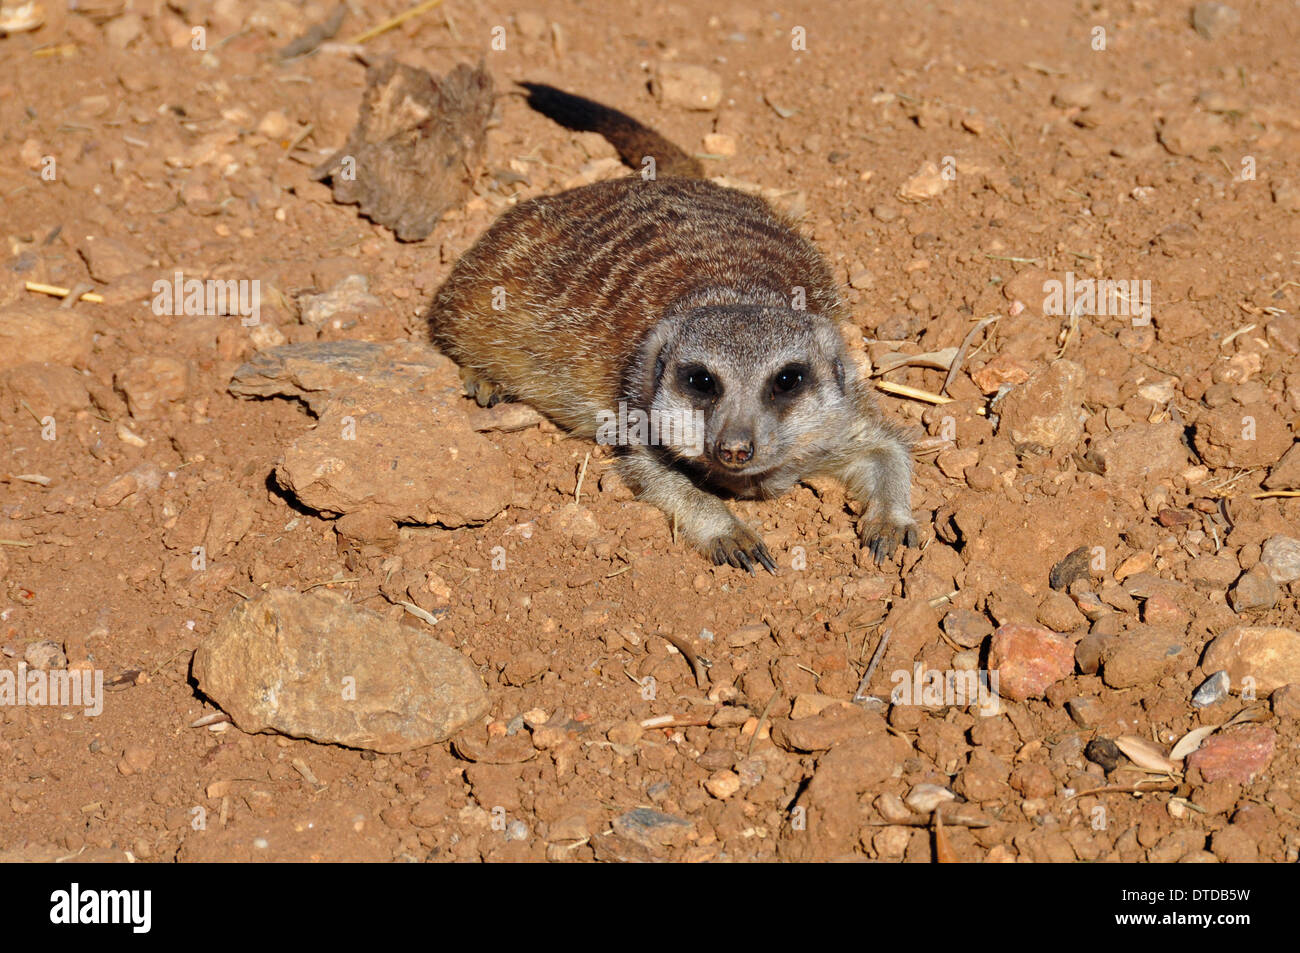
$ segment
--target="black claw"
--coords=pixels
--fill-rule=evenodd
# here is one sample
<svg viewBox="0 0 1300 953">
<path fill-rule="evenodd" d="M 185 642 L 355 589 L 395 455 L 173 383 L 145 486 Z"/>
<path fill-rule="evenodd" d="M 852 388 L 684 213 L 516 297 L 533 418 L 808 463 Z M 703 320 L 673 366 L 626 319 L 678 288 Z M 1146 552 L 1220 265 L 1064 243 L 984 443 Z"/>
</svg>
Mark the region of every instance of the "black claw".
<svg viewBox="0 0 1300 953">
<path fill-rule="evenodd" d="M 768 571 L 774 575 L 778 574 L 778 566 L 765 545 L 761 542 L 753 543 L 722 539 L 713 544 L 710 554 L 715 565 L 728 564 L 736 568 L 744 570 L 756 576 L 756 563 L 761 565 Z"/>
<path fill-rule="evenodd" d="M 909 527 L 905 535 L 904 541 L 906 546 L 911 547 L 917 547 L 919 543 L 919 535 L 917 529 L 914 527 Z"/>
</svg>

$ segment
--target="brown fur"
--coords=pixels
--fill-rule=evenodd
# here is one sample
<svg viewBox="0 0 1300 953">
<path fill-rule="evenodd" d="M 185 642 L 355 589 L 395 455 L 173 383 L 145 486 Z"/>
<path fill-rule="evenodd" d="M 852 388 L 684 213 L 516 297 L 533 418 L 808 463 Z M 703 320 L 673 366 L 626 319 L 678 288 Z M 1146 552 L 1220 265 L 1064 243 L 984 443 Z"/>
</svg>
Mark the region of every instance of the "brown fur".
<svg viewBox="0 0 1300 953">
<path fill-rule="evenodd" d="M 645 181 L 635 176 L 604 182 L 527 202 L 505 213 L 461 259 L 437 295 L 430 315 L 435 342 L 464 369 L 495 385 L 503 397 L 528 402 L 568 428 L 589 436 L 594 433 L 596 409 L 610 408 L 627 395 L 625 383 L 641 339 L 668 313 L 701 304 L 752 303 L 787 305 L 792 287 L 806 287 L 810 308 L 835 316 L 839 305 L 828 268 L 812 246 L 780 220 L 762 200 L 705 181 L 684 179 Z M 492 311 L 494 289 L 504 289 L 506 310 Z"/>
<path fill-rule="evenodd" d="M 619 467 L 641 497 L 665 510 L 693 544 L 715 559 L 751 569 L 755 560 L 773 570 L 776 566 L 761 539 L 734 517 L 715 493 L 773 497 L 814 473 L 830 473 L 844 480 L 852 492 L 870 501 L 860 532 L 879 558 L 916 536 L 909 509 L 910 459 L 901 429 L 883 420 L 869 392 L 854 376 L 838 330 L 841 309 L 829 268 L 819 252 L 760 199 L 695 178 L 674 176 L 648 180 L 633 175 L 531 200 L 506 212 L 459 261 L 436 296 L 427 317 L 434 342 L 460 365 L 470 393 L 486 406 L 503 397 L 527 402 L 577 434 L 596 437 L 600 415 L 614 413 L 622 402 L 639 411 L 705 419 L 705 437 L 700 447 L 641 445 L 623 449 Z M 659 168 L 683 169 L 684 154 L 622 113 L 552 90 L 543 101 L 550 111 L 610 136 L 626 159 L 650 148 Z M 696 383 L 707 378 L 715 392 L 701 393 Z M 788 393 L 777 381 L 798 379 Z"/>
</svg>

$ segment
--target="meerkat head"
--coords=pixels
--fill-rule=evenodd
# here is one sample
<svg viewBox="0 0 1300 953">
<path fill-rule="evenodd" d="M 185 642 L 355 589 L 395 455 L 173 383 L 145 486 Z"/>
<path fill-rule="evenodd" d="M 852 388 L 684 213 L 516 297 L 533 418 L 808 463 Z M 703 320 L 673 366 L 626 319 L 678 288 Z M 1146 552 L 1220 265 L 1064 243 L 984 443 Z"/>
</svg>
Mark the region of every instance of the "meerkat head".
<svg viewBox="0 0 1300 953">
<path fill-rule="evenodd" d="M 846 355 L 842 338 L 828 319 L 805 311 L 758 305 L 719 305 L 696 308 L 660 321 L 642 346 L 634 387 L 638 404 L 660 423 L 659 434 L 665 434 L 664 421 L 672 422 L 673 438 L 659 441 L 673 453 L 688 458 L 724 484 L 744 486 L 814 450 L 813 444 L 838 409 L 847 405 Z"/>
</svg>

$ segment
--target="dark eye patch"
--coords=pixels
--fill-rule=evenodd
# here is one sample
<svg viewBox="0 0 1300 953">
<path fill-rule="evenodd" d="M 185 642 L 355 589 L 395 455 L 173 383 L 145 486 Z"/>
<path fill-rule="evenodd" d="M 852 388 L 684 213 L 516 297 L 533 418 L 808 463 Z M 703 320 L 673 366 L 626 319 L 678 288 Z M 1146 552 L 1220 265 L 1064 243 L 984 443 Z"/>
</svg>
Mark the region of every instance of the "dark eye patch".
<svg viewBox="0 0 1300 953">
<path fill-rule="evenodd" d="M 811 372 L 806 365 L 796 363 L 788 365 L 779 370 L 772 378 L 770 384 L 771 395 L 775 400 L 792 395 L 808 385 L 811 381 Z"/>
<path fill-rule="evenodd" d="M 718 396 L 721 392 L 721 385 L 711 372 L 706 368 L 700 365 L 690 365 L 679 369 L 678 374 L 679 385 L 685 390 L 698 396 L 712 398 Z"/>
</svg>

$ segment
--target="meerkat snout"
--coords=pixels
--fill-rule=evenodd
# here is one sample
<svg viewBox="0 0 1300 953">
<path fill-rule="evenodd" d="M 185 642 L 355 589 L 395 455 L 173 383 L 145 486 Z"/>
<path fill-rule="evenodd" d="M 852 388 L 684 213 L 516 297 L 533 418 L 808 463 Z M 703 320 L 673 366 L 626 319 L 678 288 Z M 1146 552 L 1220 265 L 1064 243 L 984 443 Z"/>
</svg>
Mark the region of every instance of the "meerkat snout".
<svg viewBox="0 0 1300 953">
<path fill-rule="evenodd" d="M 731 431 L 719 439 L 716 445 L 715 456 L 722 465 L 731 468 L 739 468 L 748 464 L 754 458 L 754 443 L 751 436 L 738 436 L 735 431 Z"/>
</svg>

